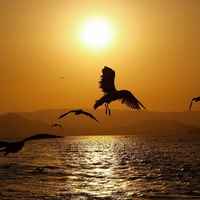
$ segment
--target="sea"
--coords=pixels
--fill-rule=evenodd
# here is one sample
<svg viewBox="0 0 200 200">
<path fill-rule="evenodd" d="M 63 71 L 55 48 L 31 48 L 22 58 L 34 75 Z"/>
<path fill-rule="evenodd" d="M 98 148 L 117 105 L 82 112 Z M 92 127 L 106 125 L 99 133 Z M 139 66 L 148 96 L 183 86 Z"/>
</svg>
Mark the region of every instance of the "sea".
<svg viewBox="0 0 200 200">
<path fill-rule="evenodd" d="M 121 135 L 119 136 L 81 136 L 47 139 L 33 140 L 26 142 L 24 147 L 20 152 L 13 154 L 11 153 L 5 157 L 3 152 L 0 152 L 0 200 L 16 200 L 20 199 L 35 200 L 119 200 L 174 199 L 200 199 L 200 137 L 176 136 L 161 136 L 139 136 Z"/>
</svg>

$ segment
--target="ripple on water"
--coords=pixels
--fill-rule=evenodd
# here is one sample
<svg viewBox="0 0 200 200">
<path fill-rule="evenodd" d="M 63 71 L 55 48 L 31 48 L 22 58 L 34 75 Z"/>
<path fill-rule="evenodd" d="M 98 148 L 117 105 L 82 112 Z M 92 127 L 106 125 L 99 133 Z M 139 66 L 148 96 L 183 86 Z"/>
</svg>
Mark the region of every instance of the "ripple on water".
<svg viewBox="0 0 200 200">
<path fill-rule="evenodd" d="M 1 188 L 0 194 L 2 200 L 9 199 L 17 199 L 21 198 L 28 199 L 129 199 L 166 199 L 166 197 L 170 199 L 198 199 L 200 194 L 200 157 L 198 152 L 200 144 L 199 139 L 181 138 L 173 137 L 169 138 L 147 137 L 124 137 L 100 136 L 98 137 L 67 137 L 63 139 L 49 140 L 44 146 L 42 141 L 27 144 L 22 151 L 16 154 L 12 154 L 7 157 L 2 157 L 0 162 Z"/>
</svg>

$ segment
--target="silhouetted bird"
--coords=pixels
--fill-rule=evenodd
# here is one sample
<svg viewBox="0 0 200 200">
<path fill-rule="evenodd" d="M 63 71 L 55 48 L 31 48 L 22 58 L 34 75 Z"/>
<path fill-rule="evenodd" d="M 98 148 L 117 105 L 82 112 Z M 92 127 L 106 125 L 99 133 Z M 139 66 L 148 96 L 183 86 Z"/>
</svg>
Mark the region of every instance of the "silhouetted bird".
<svg viewBox="0 0 200 200">
<path fill-rule="evenodd" d="M 46 134 L 44 133 L 42 134 L 37 134 L 30 137 L 26 138 L 23 140 L 15 142 L 8 142 L 0 141 L 0 148 L 2 147 L 6 147 L 5 149 L 1 150 L 0 151 L 0 152 L 4 152 L 5 150 L 5 152 L 4 156 L 8 155 L 10 153 L 16 153 L 20 151 L 23 147 L 26 141 L 38 139 L 53 138 L 59 138 L 64 136 L 59 136 L 50 134 Z"/>
<path fill-rule="evenodd" d="M 58 167 L 50 166 L 45 166 L 41 167 L 36 167 L 36 170 L 43 172 L 45 169 L 56 169 Z"/>
<path fill-rule="evenodd" d="M 51 131 L 51 128 L 55 126 L 55 127 L 59 127 L 64 131 L 61 125 L 56 123 L 56 124 L 51 125 L 50 129 Z"/>
<path fill-rule="evenodd" d="M 65 79 L 65 77 L 63 76 L 59 76 L 60 79 Z"/>
<path fill-rule="evenodd" d="M 79 110 L 74 110 L 68 111 L 68 112 L 61 115 L 58 119 L 65 117 L 67 114 L 72 113 L 74 112 L 76 116 L 77 115 L 83 114 L 87 116 L 88 116 L 93 119 L 97 121 L 98 122 L 99 122 L 91 113 L 83 111 L 82 109 L 77 109 Z"/>
<path fill-rule="evenodd" d="M 193 98 L 191 101 L 189 108 L 190 111 L 192 106 L 193 101 L 197 102 L 200 101 L 200 95 L 199 97 Z"/>
<path fill-rule="evenodd" d="M 115 76 L 115 71 L 110 68 L 106 66 L 104 66 L 104 68 L 102 70 L 101 80 L 99 82 L 99 86 L 102 90 L 104 92 L 104 96 L 102 97 L 98 100 L 96 100 L 96 102 L 94 105 L 94 109 L 96 109 L 103 104 L 105 105 L 106 111 L 106 115 L 108 112 L 110 116 L 111 115 L 111 111 L 108 106 L 111 102 L 119 99 L 120 101 L 121 99 L 121 103 L 126 104 L 128 107 L 139 110 L 141 109 L 140 106 L 141 106 L 145 109 L 146 109 L 135 97 L 130 91 L 126 90 L 116 90 L 114 82 Z"/>
</svg>

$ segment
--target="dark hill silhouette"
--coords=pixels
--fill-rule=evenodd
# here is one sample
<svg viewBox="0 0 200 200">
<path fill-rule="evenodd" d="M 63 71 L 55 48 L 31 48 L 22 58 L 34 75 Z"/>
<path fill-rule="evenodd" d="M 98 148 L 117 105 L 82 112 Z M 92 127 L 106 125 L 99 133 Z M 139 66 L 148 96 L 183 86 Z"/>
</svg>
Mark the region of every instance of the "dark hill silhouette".
<svg viewBox="0 0 200 200">
<path fill-rule="evenodd" d="M 102 126 L 109 127 L 123 126 L 127 126 L 135 124 L 145 120 L 155 119 L 156 120 L 162 120 L 160 119 L 166 120 L 170 119 L 179 121 L 187 125 L 191 125 L 192 124 L 200 127 L 200 111 L 194 111 L 172 112 L 162 112 L 146 111 L 140 110 L 140 112 L 128 109 L 122 110 L 112 109 L 113 116 L 109 117 L 105 115 L 105 110 L 103 109 L 96 110 L 83 108 L 85 111 L 90 112 L 95 115 L 95 116 L 101 123 L 101 125 L 97 123 L 93 122 L 88 117 L 88 119 L 84 116 L 80 116 L 78 117 L 73 115 L 69 115 L 67 119 L 62 119 L 62 122 L 65 122 L 73 126 L 88 127 L 92 127 L 94 128 Z M 37 120 L 42 121 L 49 124 L 56 123 L 55 119 L 67 110 L 72 110 L 72 108 L 66 108 L 64 109 L 54 109 L 40 110 L 32 112 L 18 112 L 17 114 L 21 115 L 28 119 L 33 120 Z M 61 121 L 58 122 L 61 123 Z"/>
<path fill-rule="evenodd" d="M 0 118 L 0 137 L 3 138 L 14 137 L 12 136 L 22 137 L 27 136 L 31 134 L 35 134 L 39 132 L 45 132 L 49 130 L 49 125 L 44 122 L 34 120 L 30 120 L 18 114 L 12 113 L 7 113 L 9 114 L 1 115 Z"/>
<path fill-rule="evenodd" d="M 60 129 L 53 129 L 49 132 L 52 134 L 61 134 L 65 136 L 78 135 L 87 135 L 94 134 L 92 135 L 117 134 L 185 134 L 183 132 L 196 127 L 200 127 L 200 111 L 170 112 L 164 112 L 140 111 L 140 112 L 132 110 L 120 110 L 112 109 L 113 116 L 105 116 L 105 110 L 103 109 L 96 110 L 90 109 L 83 109 L 88 112 L 92 112 L 97 118 L 101 123 L 96 123 L 96 121 L 82 115 L 78 117 L 74 115 L 69 115 L 68 117 L 57 120 L 59 119 L 56 118 L 68 110 L 72 109 L 56 109 L 40 110 L 32 112 L 22 112 L 6 114 L 0 116 L 0 137 L 4 137 L 9 135 L 14 136 L 27 136 L 31 134 L 35 134 L 39 132 L 48 132 L 52 124 L 57 123 L 61 124 L 64 130 L 64 132 Z"/>
<path fill-rule="evenodd" d="M 190 129 L 196 127 L 193 125 L 187 125 L 176 120 L 156 120 L 152 119 L 150 120 L 145 120 L 134 125 L 121 128 L 124 132 L 127 132 L 127 134 L 152 135 L 183 135 Z"/>
<path fill-rule="evenodd" d="M 188 130 L 196 127 L 193 125 L 187 125 L 178 121 L 174 120 L 145 120 L 138 123 L 132 125 L 126 126 L 118 126 L 114 127 L 100 126 L 98 128 L 90 127 L 72 127 L 68 127 L 68 131 L 67 135 L 157 135 L 161 136 L 166 135 L 185 135 Z"/>
<path fill-rule="evenodd" d="M 200 127 L 196 128 L 193 128 L 189 129 L 186 133 L 187 135 L 191 135 L 194 136 L 192 135 L 196 136 L 200 136 Z"/>
</svg>

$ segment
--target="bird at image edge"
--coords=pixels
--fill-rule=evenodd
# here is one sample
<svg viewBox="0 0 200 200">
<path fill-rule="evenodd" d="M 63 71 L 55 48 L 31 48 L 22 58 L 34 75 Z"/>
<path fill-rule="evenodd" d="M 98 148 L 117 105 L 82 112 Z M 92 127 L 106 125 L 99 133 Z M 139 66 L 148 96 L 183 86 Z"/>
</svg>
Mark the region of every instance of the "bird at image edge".
<svg viewBox="0 0 200 200">
<path fill-rule="evenodd" d="M 30 140 L 40 139 L 51 138 L 60 138 L 64 136 L 52 135 L 53 134 L 40 133 L 42 134 L 37 134 L 26 138 L 23 140 L 14 142 L 10 142 L 0 141 L 0 148 L 5 147 L 2 151 L 1 149 L 0 152 L 5 152 L 4 156 L 6 156 L 10 153 L 16 153 L 20 151 L 23 147 L 25 143 L 26 142 Z"/>
</svg>

